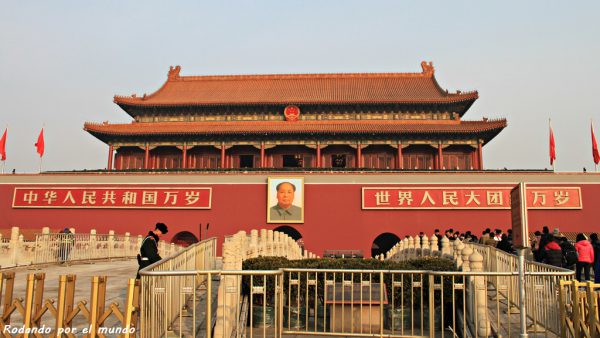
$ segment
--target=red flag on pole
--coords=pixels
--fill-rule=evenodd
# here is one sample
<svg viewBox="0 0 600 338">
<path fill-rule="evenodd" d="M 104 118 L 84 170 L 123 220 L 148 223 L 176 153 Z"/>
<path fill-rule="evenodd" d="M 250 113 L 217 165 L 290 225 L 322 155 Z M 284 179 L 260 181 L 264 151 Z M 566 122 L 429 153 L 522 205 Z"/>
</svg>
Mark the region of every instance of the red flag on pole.
<svg viewBox="0 0 600 338">
<path fill-rule="evenodd" d="M 43 127 L 38 137 L 37 143 L 35 143 L 35 146 L 40 157 L 42 157 L 43 156 L 45 147 L 44 142 L 44 136 L 43 131 L 44 133 Z"/>
<path fill-rule="evenodd" d="M 7 134 L 7 130 L 6 128 L 1 139 L 0 140 L 0 159 L 1 161 L 5 161 L 6 159 L 6 142 Z"/>
<path fill-rule="evenodd" d="M 594 163 L 597 165 L 600 161 L 600 155 L 596 138 L 595 137 L 593 125 L 593 122 L 591 125 L 592 149 L 592 151 Z"/>
<path fill-rule="evenodd" d="M 553 164 L 556 159 L 556 148 L 554 136 L 553 131 L 551 125 L 549 127 L 549 148 L 550 164 L 553 165 Z"/>
</svg>

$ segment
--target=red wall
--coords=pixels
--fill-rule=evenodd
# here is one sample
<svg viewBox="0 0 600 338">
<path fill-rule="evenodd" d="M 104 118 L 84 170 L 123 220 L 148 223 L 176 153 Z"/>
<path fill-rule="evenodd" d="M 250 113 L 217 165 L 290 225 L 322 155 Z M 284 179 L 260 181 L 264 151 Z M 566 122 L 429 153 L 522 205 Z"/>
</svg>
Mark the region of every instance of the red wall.
<svg viewBox="0 0 600 338">
<path fill-rule="evenodd" d="M 364 183 L 355 183 L 357 175 L 348 180 L 341 175 L 326 177 L 305 175 L 305 224 L 290 224 L 302 234 L 306 249 L 321 255 L 325 249 L 360 249 L 369 257 L 373 240 L 382 233 L 389 232 L 402 238 L 406 235 L 416 235 L 420 231 L 431 234 L 435 228 L 445 229 L 450 228 L 462 231 L 470 230 L 479 236 L 485 227 L 508 229 L 510 225 L 510 210 L 361 210 L 361 188 L 371 186 L 401 186 L 405 183 L 373 183 L 368 181 L 382 178 L 375 175 L 364 178 Z M 184 230 L 198 235 L 198 224 L 210 223 L 208 236 L 218 236 L 220 244 L 224 236 L 243 230 L 266 228 L 273 229 L 284 224 L 266 224 L 266 197 L 267 193 L 266 176 L 256 176 L 248 179 L 256 183 L 247 183 L 247 176 L 239 179 L 242 175 L 228 175 L 229 183 L 202 184 L 213 188 L 212 210 L 143 210 L 121 209 L 12 209 L 13 188 L 39 186 L 39 174 L 13 179 L 22 183 L 11 183 L 0 175 L 0 228 L 4 229 L 13 226 L 39 229 L 45 225 L 55 229 L 67 226 L 76 228 L 77 232 L 88 232 L 92 228 L 103 234 L 112 229 L 120 233 L 145 234 L 158 221 L 165 222 L 170 229 L 167 239 Z M 599 218 L 600 182 L 569 183 L 574 179 L 570 178 L 560 183 L 542 184 L 546 186 L 581 186 L 582 192 L 583 210 L 530 210 L 529 221 L 531 231 L 539 229 L 544 225 L 565 231 L 600 231 L 597 222 Z M 165 181 L 171 180 L 166 174 L 145 178 L 139 185 L 160 184 L 163 188 Z M 76 178 L 69 186 L 90 184 L 97 181 L 92 177 Z M 499 177 L 497 183 L 470 183 L 465 185 L 470 187 L 483 186 L 506 186 Z M 47 175 L 43 182 L 62 182 L 42 185 L 57 186 L 66 184 L 55 176 Z M 105 176 L 101 184 L 119 185 L 123 180 L 122 174 L 117 181 Z M 425 186 L 439 186 L 444 184 L 432 183 Z M 222 182 L 224 175 L 216 175 Z M 166 186 L 177 186 L 180 182 Z M 204 181 L 212 179 L 204 176 Z M 330 183 L 320 181 L 336 181 Z"/>
</svg>

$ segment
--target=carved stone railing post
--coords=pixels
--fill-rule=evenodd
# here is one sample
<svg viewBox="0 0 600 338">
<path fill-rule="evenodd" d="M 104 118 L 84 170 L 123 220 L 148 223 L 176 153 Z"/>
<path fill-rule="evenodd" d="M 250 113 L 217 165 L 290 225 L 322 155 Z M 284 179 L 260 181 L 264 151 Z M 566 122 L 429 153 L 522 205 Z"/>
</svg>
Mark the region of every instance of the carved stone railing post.
<svg viewBox="0 0 600 338">
<path fill-rule="evenodd" d="M 261 229 L 260 232 L 260 243 L 258 255 L 265 256 L 269 255 L 268 254 L 267 245 L 268 247 L 268 233 L 266 229 Z"/>
<path fill-rule="evenodd" d="M 434 234 L 435 235 L 432 235 L 430 239 L 431 243 L 430 245 L 432 256 L 438 255 L 439 247 L 438 241 L 438 237 Z"/>
<path fill-rule="evenodd" d="M 422 256 L 430 256 L 431 254 L 430 246 L 428 237 L 425 234 L 422 238 Z"/>
<path fill-rule="evenodd" d="M 470 256 L 472 255 L 473 251 L 470 244 L 466 244 L 462 250 L 461 252 L 462 256 L 462 271 L 467 272 L 471 271 L 470 268 Z"/>
<path fill-rule="evenodd" d="M 143 237 L 140 235 L 138 235 L 137 237 L 136 250 L 137 248 L 136 254 L 136 256 L 138 252 L 139 254 L 139 250 L 141 247 L 141 245 L 143 241 Z M 95 249 L 96 251 L 96 248 Z"/>
<path fill-rule="evenodd" d="M 445 257 L 448 255 L 450 255 L 450 251 L 449 240 L 448 238 L 444 236 L 441 240 L 441 257 Z"/>
<path fill-rule="evenodd" d="M 17 265 L 18 261 L 19 253 L 19 241 L 18 243 L 19 235 L 19 227 L 12 227 L 11 230 L 11 234 L 9 246 L 11 248 L 9 249 L 12 265 Z"/>
<path fill-rule="evenodd" d="M 130 242 L 130 238 L 131 236 L 129 232 L 126 232 L 124 236 L 123 243 L 123 253 L 125 257 L 129 257 L 133 256 L 131 251 Z"/>
<path fill-rule="evenodd" d="M 114 234 L 115 234 L 114 230 L 109 230 L 108 239 L 107 246 L 108 244 L 108 257 L 110 258 L 114 257 Z"/>
<path fill-rule="evenodd" d="M 250 258 L 254 258 L 258 257 L 258 230 L 254 229 L 252 229 L 250 235 L 251 233 L 249 252 L 249 256 Z"/>
<path fill-rule="evenodd" d="M 455 266 L 460 269 L 463 263 L 462 258 L 462 251 L 465 245 L 458 239 L 457 238 L 454 242 L 454 254 Z"/>
<path fill-rule="evenodd" d="M 273 230 L 267 230 L 267 254 L 265 255 L 272 256 L 274 255 L 274 234 Z"/>
<path fill-rule="evenodd" d="M 473 293 L 474 306 L 473 307 L 476 312 L 472 320 L 477 319 L 477 326 L 478 330 L 476 334 L 479 337 L 488 337 L 491 333 L 490 324 L 488 318 L 487 289 L 485 277 L 481 276 L 472 276 L 472 286 L 470 289 Z M 471 271 L 476 272 L 483 272 L 483 256 L 476 251 L 469 257 Z"/>
</svg>

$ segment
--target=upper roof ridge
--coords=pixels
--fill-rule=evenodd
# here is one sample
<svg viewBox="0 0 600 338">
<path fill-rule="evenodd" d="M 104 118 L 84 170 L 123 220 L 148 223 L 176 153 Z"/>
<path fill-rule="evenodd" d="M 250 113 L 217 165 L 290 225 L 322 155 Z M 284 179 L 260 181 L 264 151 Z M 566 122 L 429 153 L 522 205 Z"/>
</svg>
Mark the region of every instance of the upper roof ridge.
<svg viewBox="0 0 600 338">
<path fill-rule="evenodd" d="M 147 94 L 126 96 L 114 95 L 114 102 L 120 105 L 147 106 L 249 104 L 293 104 L 329 103 L 333 104 L 354 103 L 436 103 L 471 102 L 478 98 L 477 91 L 450 93 L 439 85 L 434 75 L 435 69 L 432 62 L 422 61 L 421 72 L 398 73 L 390 72 L 366 73 L 324 73 L 278 74 L 217 75 L 181 76 L 181 66 L 170 66 L 166 81 L 156 91 Z"/>
</svg>

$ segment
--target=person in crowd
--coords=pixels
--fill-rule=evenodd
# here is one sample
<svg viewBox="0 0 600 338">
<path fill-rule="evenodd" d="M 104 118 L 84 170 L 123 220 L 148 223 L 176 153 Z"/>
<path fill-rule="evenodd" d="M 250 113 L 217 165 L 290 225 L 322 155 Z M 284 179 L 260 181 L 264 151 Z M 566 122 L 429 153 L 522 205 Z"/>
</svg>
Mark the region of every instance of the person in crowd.
<svg viewBox="0 0 600 338">
<path fill-rule="evenodd" d="M 549 231 L 549 228 L 546 226 L 544 226 L 542 232 L 541 239 L 540 237 L 539 249 L 542 250 L 543 250 L 548 243 L 548 239 L 552 236 Z"/>
<path fill-rule="evenodd" d="M 158 242 L 161 236 L 169 232 L 166 224 L 158 222 L 160 223 L 156 223 L 154 230 L 149 232 L 142 242 L 142 244 L 140 248 L 140 252 L 137 256 L 138 263 L 139 267 L 138 272 L 136 278 L 139 279 L 140 278 L 139 271 L 140 270 L 162 259 L 158 252 Z"/>
<path fill-rule="evenodd" d="M 540 231 L 535 231 L 535 237 L 533 241 L 531 243 L 531 248 L 534 258 L 535 262 L 541 262 L 541 254 L 540 247 L 541 237 L 542 235 Z"/>
<path fill-rule="evenodd" d="M 464 235 L 464 241 L 467 242 L 472 242 L 473 240 L 471 231 L 466 231 Z"/>
<path fill-rule="evenodd" d="M 424 232 L 420 232 L 419 235 L 419 243 L 422 248 L 423 242 Z"/>
<path fill-rule="evenodd" d="M 438 241 L 438 250 L 441 250 L 441 244 L 442 236 L 439 229 L 435 229 L 434 234 L 437 237 Z"/>
<path fill-rule="evenodd" d="M 575 247 L 569 241 L 564 234 L 559 234 L 558 239 L 557 239 L 562 250 L 563 254 L 563 267 L 571 270 L 575 270 L 575 266 L 578 260 L 578 255 Z"/>
<path fill-rule="evenodd" d="M 470 233 L 472 234 L 470 234 L 471 242 L 477 243 L 478 241 L 478 237 L 474 234 Z"/>
<path fill-rule="evenodd" d="M 513 254 L 514 252 L 513 248 L 508 239 L 508 237 L 506 234 L 502 234 L 502 237 L 500 241 L 498 242 L 496 247 L 500 250 L 504 251 L 510 254 Z"/>
<path fill-rule="evenodd" d="M 556 243 L 555 237 L 549 234 L 544 235 L 546 239 L 545 241 L 547 244 L 541 250 L 540 248 L 541 254 L 541 262 L 545 264 L 552 265 L 558 267 L 563 267 L 563 257 L 562 250 L 558 243 Z"/>
<path fill-rule="evenodd" d="M 576 242 L 575 247 L 577 251 L 578 255 L 578 260 L 576 266 L 576 279 L 581 282 L 582 281 L 590 281 L 590 270 L 591 266 L 594 262 L 594 251 L 591 243 L 587 239 L 583 233 L 579 233 L 576 238 Z M 582 270 L 584 274 L 584 280 L 582 280 Z"/>
<path fill-rule="evenodd" d="M 453 234 L 453 230 L 452 228 L 445 230 L 445 237 L 449 239 L 451 241 L 455 240 L 454 239 Z"/>
<path fill-rule="evenodd" d="M 489 232 L 483 242 L 484 245 L 488 245 L 491 246 L 496 247 L 497 243 L 494 239 L 495 233 L 493 232 Z"/>
<path fill-rule="evenodd" d="M 500 229 L 495 229 L 495 231 L 494 240 L 498 242 L 502 240 L 502 230 Z"/>
<path fill-rule="evenodd" d="M 479 242 L 481 243 L 479 244 L 484 244 L 485 241 L 488 236 L 489 238 L 489 235 L 488 235 L 490 232 L 491 231 L 490 228 L 486 228 L 482 233 L 482 235 Z"/>
<path fill-rule="evenodd" d="M 59 234 L 59 260 L 62 264 L 68 262 L 70 258 L 70 254 L 75 242 L 75 235 L 71 232 L 69 228 L 64 228 Z"/>
<path fill-rule="evenodd" d="M 593 266 L 594 270 L 594 283 L 600 283 L 600 241 L 597 233 L 592 233 L 590 236 L 590 241 L 594 250 L 594 262 Z"/>
</svg>

